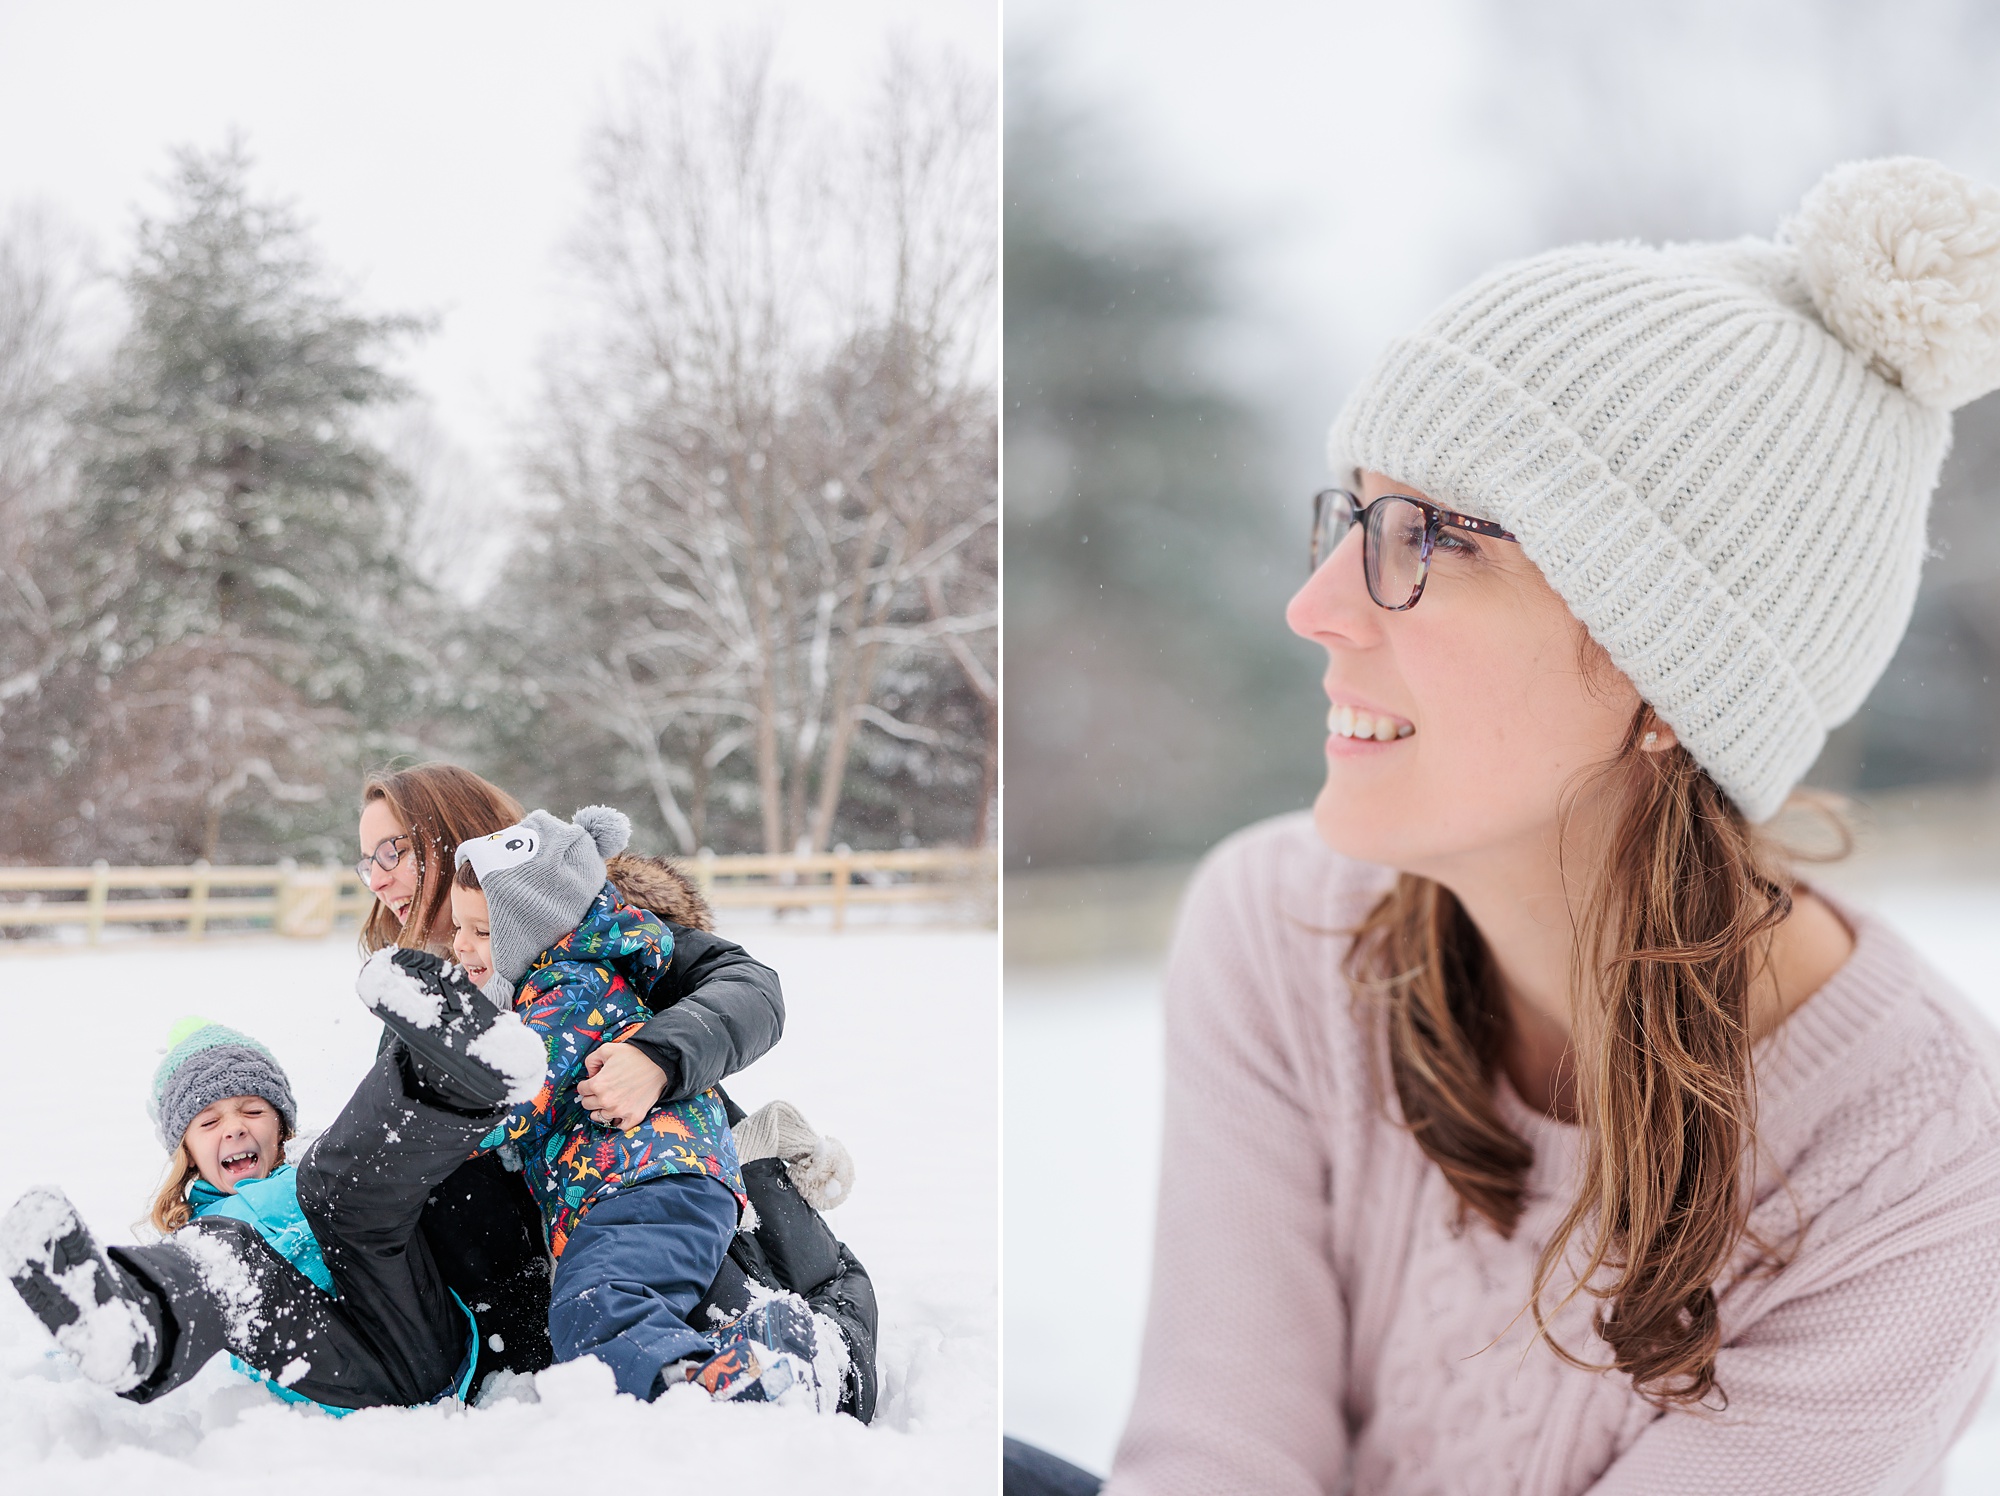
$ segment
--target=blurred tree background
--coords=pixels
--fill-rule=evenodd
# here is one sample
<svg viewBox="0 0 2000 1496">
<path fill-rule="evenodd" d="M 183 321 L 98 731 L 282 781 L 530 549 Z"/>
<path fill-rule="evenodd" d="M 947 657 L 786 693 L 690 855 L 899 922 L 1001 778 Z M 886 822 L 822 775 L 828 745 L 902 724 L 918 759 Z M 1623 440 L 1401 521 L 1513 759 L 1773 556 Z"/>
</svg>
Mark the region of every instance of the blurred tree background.
<svg viewBox="0 0 2000 1496">
<path fill-rule="evenodd" d="M 771 75 L 769 42 L 736 40 L 705 54 L 669 43 L 657 70 L 635 72 L 592 142 L 593 195 L 573 268 L 582 291 L 518 453 L 531 511 L 510 521 L 458 473 L 420 395 L 391 371 L 421 319 L 361 312 L 291 206 L 256 196 L 246 146 L 176 155 L 164 210 L 145 221 L 114 291 L 116 334 L 95 344 L 79 333 L 80 249 L 35 217 L 0 221 L 0 862 L 247 862 L 350 854 L 359 777 L 371 766 L 448 756 L 557 811 L 609 799 L 633 812 L 643 844 L 674 852 L 979 843 L 990 836 L 997 777 L 996 90 L 948 57 L 891 48 L 870 106 L 839 119 Z"/>
<path fill-rule="evenodd" d="M 1097 121 L 1052 97 L 1034 55 L 1010 65 L 1004 248 L 1008 294 L 1005 336 L 1008 765 L 1008 868 L 1185 856 L 1261 814 L 1311 797 L 1313 761 L 1295 751 L 1325 714 L 1305 688 L 1315 651 L 1285 633 L 1279 613 L 1304 560 L 1303 523 L 1286 531 L 1263 419 L 1204 366 L 1215 324 L 1229 313 L 1218 271 L 1229 246 L 1168 218 L 1124 223 L 1104 216 L 1111 156 Z"/>
<path fill-rule="evenodd" d="M 1257 302 L 1255 236 L 1289 231 L 1283 216 L 1225 215 L 1143 145 L 1149 119 L 1102 69 L 1161 70 L 1155 110 L 1256 108 L 1227 62 L 1247 46 L 1307 45 L 1275 14 L 1245 17 L 1227 48 L 1172 51 L 1177 67 L 1106 48 L 1094 74 L 1065 55 L 1062 15 L 1013 23 L 1007 72 L 1006 311 L 1007 866 L 1010 872 L 1187 859 L 1246 821 L 1308 804 L 1319 780 L 1318 654 L 1286 633 L 1281 608 L 1303 573 L 1303 501 L 1326 477 L 1312 455 L 1342 390 L 1372 359 L 1383 290 L 1333 258 L 1324 274 L 1368 336 L 1306 346 L 1245 376 L 1244 337 L 1284 338 L 1283 313 Z M 1465 91 L 1444 97 L 1412 85 L 1406 111 L 1446 120 L 1477 179 L 1447 242 L 1410 243 L 1406 258 L 1431 305 L 1494 262 L 1578 239 L 1719 239 L 1770 232 L 1836 160 L 1900 153 L 1928 154 L 2000 182 L 2000 10 L 1959 0 L 1719 3 L 1613 8 L 1572 0 L 1468 4 L 1444 9 L 1463 25 Z M 1869 797 L 1959 804 L 1991 795 L 2000 751 L 2000 394 L 1964 409 L 1932 517 L 1933 552 L 1908 638 L 1861 714 L 1833 735 L 1812 782 Z M 1409 79 L 1413 57 L 1375 52 L 1361 17 L 1342 23 L 1357 38 L 1321 86 L 1328 149 L 1371 149 L 1337 75 L 1362 68 Z M 1357 197 L 1344 231 L 1396 238 L 1415 232 L 1393 209 Z M 1058 881 L 1054 902 L 1118 897 L 1108 881 Z M 1447 193 L 1449 182 L 1417 182 L 1410 192 Z M 1009 910 L 1033 907 L 1031 883 Z"/>
</svg>

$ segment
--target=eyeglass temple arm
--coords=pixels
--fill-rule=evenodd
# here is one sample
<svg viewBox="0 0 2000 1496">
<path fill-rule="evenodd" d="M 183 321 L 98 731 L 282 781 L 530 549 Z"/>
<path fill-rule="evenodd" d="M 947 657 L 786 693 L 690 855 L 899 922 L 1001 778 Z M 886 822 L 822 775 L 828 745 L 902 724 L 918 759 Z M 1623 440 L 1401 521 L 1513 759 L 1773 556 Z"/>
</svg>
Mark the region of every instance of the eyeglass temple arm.
<svg viewBox="0 0 2000 1496">
<path fill-rule="evenodd" d="M 1438 514 L 1440 523 L 1497 539 L 1515 541 L 1517 537 L 1495 523 L 1447 510 L 1439 509 Z"/>
</svg>

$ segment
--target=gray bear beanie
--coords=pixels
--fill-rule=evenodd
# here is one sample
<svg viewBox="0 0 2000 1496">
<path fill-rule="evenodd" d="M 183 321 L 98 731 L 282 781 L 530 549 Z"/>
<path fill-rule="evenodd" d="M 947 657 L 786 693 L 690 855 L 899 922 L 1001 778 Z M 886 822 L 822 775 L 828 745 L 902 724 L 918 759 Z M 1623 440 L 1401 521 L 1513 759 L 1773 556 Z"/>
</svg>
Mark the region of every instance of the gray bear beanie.
<svg viewBox="0 0 2000 1496">
<path fill-rule="evenodd" d="M 624 813 L 605 805 L 580 808 L 572 822 L 564 822 L 542 809 L 533 810 L 515 825 L 457 846 L 456 866 L 471 865 L 488 900 L 494 975 L 516 987 L 536 957 L 580 924 L 606 882 L 606 859 L 625 849 L 630 839 L 630 820 Z"/>
<path fill-rule="evenodd" d="M 1911 615 L 1925 546 L 1926 516 L 1958 407 L 2000 386 L 2000 193 L 1925 159 L 1899 158 L 1839 166 L 1811 191 L 1776 240 L 1650 247 L 1630 243 L 1572 246 L 1498 268 L 1389 347 L 1334 423 L 1328 448 L 1338 477 L 1369 469 L 1512 531 L 1558 594 L 1695 758 L 1752 821 L 1771 817 L 1816 758 L 1829 730 L 1854 714 L 1892 657 Z"/>
<path fill-rule="evenodd" d="M 147 1105 L 162 1145 L 170 1150 L 178 1146 L 195 1116 L 214 1103 L 235 1096 L 258 1096 L 268 1101 L 279 1113 L 288 1132 L 296 1132 L 297 1116 L 296 1103 L 286 1074 L 268 1049 L 240 1031 L 199 1018 L 184 1018 L 168 1033 L 169 1050 L 156 1069 Z"/>
</svg>

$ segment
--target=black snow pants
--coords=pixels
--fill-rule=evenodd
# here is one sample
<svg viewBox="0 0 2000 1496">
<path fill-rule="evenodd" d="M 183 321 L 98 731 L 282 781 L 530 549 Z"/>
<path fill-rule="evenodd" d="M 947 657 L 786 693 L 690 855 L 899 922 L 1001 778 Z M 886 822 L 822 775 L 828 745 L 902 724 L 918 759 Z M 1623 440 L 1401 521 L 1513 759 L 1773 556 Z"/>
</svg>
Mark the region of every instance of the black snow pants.
<svg viewBox="0 0 2000 1496">
<path fill-rule="evenodd" d="M 743 1165 L 744 1185 L 759 1222 L 755 1231 L 737 1233 L 717 1279 L 689 1319 L 698 1329 L 710 1324 L 714 1314 L 731 1317 L 750 1304 L 750 1281 L 799 1293 L 813 1309 L 835 1321 L 849 1352 L 849 1368 L 838 1406 L 865 1423 L 872 1419 L 877 1391 L 876 1350 L 878 1311 L 871 1278 L 846 1245 L 837 1240 L 822 1215 L 799 1194 L 780 1158 L 764 1158 Z"/>
<path fill-rule="evenodd" d="M 519 1173 L 505 1170 L 497 1157 L 484 1155 L 458 1168 L 435 1190 L 422 1218 L 423 1235 L 446 1281 L 478 1315 L 481 1329 L 479 1377 L 496 1368 L 534 1373 L 554 1360 L 548 1332 L 551 1272 L 539 1210 Z M 689 1320 L 699 1329 L 742 1310 L 749 1303 L 748 1281 L 797 1293 L 838 1325 L 848 1350 L 850 1366 L 839 1407 L 867 1423 L 872 1417 L 876 1398 L 877 1304 L 869 1274 L 848 1248 L 835 1237 L 822 1215 L 800 1196 L 780 1160 L 767 1158 L 745 1166 L 742 1174 L 760 1225 L 754 1232 L 737 1234 L 717 1279 Z M 744 1115 L 725 1094 L 725 1105 L 732 1125 Z"/>
<path fill-rule="evenodd" d="M 340 1408 L 426 1404 L 450 1390 L 467 1369 L 472 1327 L 449 1291 L 417 1223 L 430 1197 L 503 1113 L 469 1116 L 413 1101 L 401 1049 L 384 1051 L 333 1124 L 313 1142 L 297 1165 L 299 1203 L 340 1292 L 327 1295 L 282 1257 L 247 1223 L 217 1216 L 199 1220 L 168 1241 L 109 1252 L 161 1299 L 166 1330 L 160 1364 L 147 1380 L 124 1396 L 145 1403 L 188 1380 L 219 1350 L 229 1350 L 258 1371 L 316 1402 Z"/>
</svg>

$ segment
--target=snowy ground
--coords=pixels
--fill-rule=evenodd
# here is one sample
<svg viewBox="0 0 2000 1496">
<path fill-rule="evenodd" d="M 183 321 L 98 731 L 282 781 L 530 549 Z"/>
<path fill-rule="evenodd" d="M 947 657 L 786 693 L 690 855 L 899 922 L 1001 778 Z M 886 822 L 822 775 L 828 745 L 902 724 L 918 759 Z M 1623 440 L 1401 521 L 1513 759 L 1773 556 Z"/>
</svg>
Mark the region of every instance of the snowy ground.
<svg viewBox="0 0 2000 1496">
<path fill-rule="evenodd" d="M 1133 1391 L 1148 1283 L 1160 1113 L 1159 966 L 1151 965 L 1011 969 L 1005 1006 L 1006 1276 L 1006 1429 L 1099 1472 L 1107 1468 Z M 1929 959 L 2000 1022 L 2000 885 L 1904 886 L 1859 899 L 1894 923 Z M 1949 1496 L 1983 1496 L 2000 1489 L 2000 1388 L 1950 1460 Z M 1046 1161 L 1071 1155 L 1078 1137 L 1087 1139 L 1092 1168 L 1050 1168 Z"/>
<path fill-rule="evenodd" d="M 216 1362 L 190 1385 L 143 1409 L 80 1381 L 13 1293 L 0 1288 L 0 1456 L 6 1489 L 42 1492 L 267 1492 L 276 1480 L 289 1496 L 520 1491 L 662 1483 L 750 1491 L 961 1493 L 995 1489 L 998 1414 L 997 941 L 991 932 L 912 928 L 851 929 L 843 934 L 747 924 L 730 932 L 782 973 L 789 1008 L 785 1042 L 729 1085 L 747 1108 L 783 1096 L 851 1148 L 858 1169 L 854 1196 L 828 1219 L 870 1270 L 881 1301 L 881 1400 L 873 1426 L 790 1408 L 718 1406 L 678 1391 L 652 1407 L 613 1394 L 609 1372 L 592 1361 L 555 1369 L 537 1378 L 538 1402 L 508 1401 L 472 1410 L 371 1410 L 341 1420 L 281 1405 Z M 102 1239 L 133 1240 L 164 1163 L 143 1109 L 147 1087 L 171 1023 L 192 1012 L 239 1027 L 268 1043 L 289 1069 L 307 1129 L 329 1121 L 372 1056 L 378 1028 L 351 993 L 358 959 L 347 935 L 309 944 L 256 937 L 182 948 L 160 943 L 63 955 L 0 951 L 0 997 L 20 1020 L 9 1080 L 0 1095 L 0 1207 L 34 1182 L 62 1184 Z"/>
</svg>

